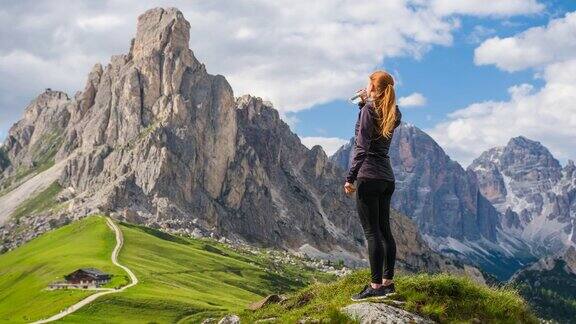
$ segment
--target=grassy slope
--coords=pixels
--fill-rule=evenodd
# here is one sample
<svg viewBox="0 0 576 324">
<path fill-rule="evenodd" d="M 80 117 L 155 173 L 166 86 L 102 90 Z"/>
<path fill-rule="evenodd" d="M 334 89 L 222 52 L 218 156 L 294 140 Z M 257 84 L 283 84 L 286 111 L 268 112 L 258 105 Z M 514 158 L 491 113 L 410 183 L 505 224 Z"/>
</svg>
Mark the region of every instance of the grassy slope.
<svg viewBox="0 0 576 324">
<path fill-rule="evenodd" d="M 21 165 L 17 167 L 14 173 L 9 177 L 4 179 L 0 179 L 0 196 L 4 195 L 22 183 L 20 182 L 29 176 L 33 176 L 48 169 L 54 165 L 54 157 L 58 149 L 63 141 L 63 137 L 61 133 L 54 131 L 45 135 L 35 143 L 30 149 L 29 153 L 32 157 L 32 166 L 26 167 Z M 11 164 L 11 162 L 2 148 L 0 151 L 0 165 L 4 165 L 6 167 Z"/>
<path fill-rule="evenodd" d="M 62 322 L 119 323 L 173 322 L 196 323 L 209 316 L 215 317 L 230 313 L 239 313 L 247 321 L 281 315 L 282 322 L 292 322 L 305 316 L 343 320 L 337 310 L 350 302 L 348 297 L 359 290 L 368 279 L 368 270 L 362 270 L 344 278 L 327 284 L 318 282 L 306 287 L 318 274 L 298 266 L 285 266 L 273 267 L 266 256 L 238 252 L 211 240 L 194 240 L 173 236 L 148 228 L 125 224 L 120 224 L 126 240 L 120 255 L 120 262 L 132 269 L 140 279 L 140 284 L 121 293 L 108 295 L 64 318 Z M 46 234 L 15 250 L 0 256 L 0 321 L 21 322 L 48 316 L 84 297 L 88 293 L 79 291 L 41 291 L 49 282 L 79 267 L 95 266 L 124 278 L 124 273 L 109 262 L 109 256 L 114 244 L 113 234 L 106 226 L 103 217 L 90 217 Z M 463 321 L 473 318 L 496 322 L 533 322 L 534 318 L 516 292 L 506 288 L 489 288 L 478 285 L 466 278 L 447 275 L 422 275 L 397 275 L 396 280 L 398 298 L 406 302 L 404 306 L 407 310 L 420 313 L 444 322 Z M 270 306 L 256 312 L 245 311 L 244 306 L 270 293 L 288 292 L 301 287 L 285 304 Z M 331 278 L 319 276 L 324 281 Z"/>
<path fill-rule="evenodd" d="M 269 293 L 293 290 L 298 287 L 302 287 L 312 279 L 312 274 L 300 268 L 279 268 L 280 275 L 266 268 L 270 263 L 261 257 L 241 254 L 211 240 L 197 240 L 180 238 L 147 228 L 123 224 L 121 228 L 125 236 L 126 244 L 120 255 L 120 262 L 132 269 L 140 280 L 140 284 L 120 294 L 106 296 L 99 301 L 65 318 L 64 322 L 106 322 L 139 323 L 150 321 L 158 323 L 169 322 L 188 322 L 195 323 L 206 317 L 241 311 L 250 302 L 258 300 Z"/>
<path fill-rule="evenodd" d="M 297 266 L 280 266 L 275 268 L 264 254 L 256 255 L 234 251 L 222 244 L 209 240 L 184 239 L 148 228 L 125 224 L 120 224 L 126 240 L 118 260 L 133 270 L 140 280 L 139 284 L 121 293 L 108 295 L 64 318 L 62 322 L 113 322 L 130 323 L 155 322 L 159 323 L 176 322 L 195 322 L 204 317 L 232 312 L 240 312 L 249 302 L 261 299 L 266 294 L 293 290 L 305 286 L 315 279 L 330 280 L 331 276 Z M 118 281 L 127 282 L 124 273 L 108 261 L 115 242 L 112 231 L 107 227 L 103 217 L 90 217 L 43 235 L 15 250 L 0 256 L 0 322 L 21 322 L 47 317 L 83 298 L 89 293 L 80 291 L 41 291 L 48 283 L 79 267 L 94 266 L 117 275 L 113 286 L 118 285 Z"/>
<path fill-rule="evenodd" d="M 9 322 L 25 322 L 59 312 L 63 308 L 81 299 L 91 293 L 76 290 L 64 291 L 48 291 L 42 290 L 52 281 L 62 279 L 62 276 L 80 267 L 97 267 L 110 273 L 124 275 L 121 269 L 114 266 L 110 260 L 110 252 L 115 244 L 115 240 L 112 232 L 101 217 L 93 217 L 82 221 L 68 225 L 37 238 L 17 249 L 0 256 L 0 321 Z"/>
<path fill-rule="evenodd" d="M 44 211 L 49 209 L 57 205 L 56 198 L 57 194 L 61 192 L 62 188 L 59 183 L 55 181 L 51 185 L 47 187 L 42 191 L 34 196 L 29 198 L 20 204 L 14 211 L 11 216 L 13 218 L 18 219 L 24 216 L 40 211 Z"/>
<path fill-rule="evenodd" d="M 446 274 L 419 274 L 417 275 L 397 275 L 395 279 L 397 295 L 393 298 L 405 302 L 403 308 L 414 313 L 418 313 L 442 322 L 458 322 L 467 321 L 476 318 L 483 322 L 506 323 L 537 323 L 536 319 L 528 308 L 526 302 L 520 297 L 516 291 L 508 288 L 491 288 L 478 285 L 466 277 L 455 276 Z M 284 302 L 280 304 L 273 304 L 256 311 L 246 311 L 240 315 L 247 322 L 253 322 L 258 319 L 277 317 L 283 323 L 293 323 L 304 317 L 323 320 L 327 322 L 352 322 L 342 319 L 338 313 L 340 308 L 351 303 L 350 296 L 362 289 L 369 279 L 369 270 L 360 270 L 335 282 L 328 284 L 319 283 L 303 289 L 292 295 Z"/>
</svg>

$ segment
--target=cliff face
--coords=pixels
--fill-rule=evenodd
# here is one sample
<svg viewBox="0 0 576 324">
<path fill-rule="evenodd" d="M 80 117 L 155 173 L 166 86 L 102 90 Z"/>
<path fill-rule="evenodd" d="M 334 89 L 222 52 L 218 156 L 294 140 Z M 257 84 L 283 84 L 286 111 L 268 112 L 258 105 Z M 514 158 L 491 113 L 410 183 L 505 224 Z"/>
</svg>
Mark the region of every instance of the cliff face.
<svg viewBox="0 0 576 324">
<path fill-rule="evenodd" d="M 496 232 L 498 225 L 498 217 L 497 213 L 483 196 L 479 195 L 479 190 L 474 178 L 469 176 L 459 164 L 451 159 L 435 141 L 425 133 L 412 125 L 404 124 L 394 135 L 394 142 L 391 146 L 390 157 L 393 162 L 395 174 L 400 184 L 400 189 L 394 198 L 394 206 L 408 215 L 415 215 L 414 219 L 423 232 L 435 237 L 451 237 L 458 240 L 476 240 L 484 238 L 492 242 L 496 241 Z"/>
<path fill-rule="evenodd" d="M 576 169 L 572 160 L 563 168 L 560 164 L 545 147 L 538 142 L 520 136 L 511 139 L 506 146 L 493 148 L 481 154 L 467 169 L 477 177 L 481 192 L 488 198 L 503 216 L 501 221 L 503 229 L 508 235 L 521 238 L 529 243 L 535 254 L 540 256 L 552 254 L 576 244 L 575 228 L 576 224 Z"/>
<path fill-rule="evenodd" d="M 0 169 L 0 178 L 3 190 L 11 186 L 18 171 L 22 174 L 24 170 L 41 167 L 49 167 L 50 162 L 63 140 L 65 129 L 70 119 L 70 113 L 66 107 L 71 101 L 65 93 L 48 89 L 35 99 L 26 107 L 23 118 L 12 126 L 5 141 L 0 149 L 2 153 Z"/>
<path fill-rule="evenodd" d="M 271 104 L 248 95 L 235 98 L 231 87 L 222 75 L 210 75 L 188 47 L 189 24 L 178 10 L 156 8 L 139 16 L 136 36 L 128 54 L 114 56 L 106 66 L 96 64 L 90 73 L 85 88 L 71 99 L 59 92 L 47 91 L 32 103 L 24 119 L 11 129 L 4 152 L 9 162 L 0 179 L 4 194 L 0 198 L 5 216 L 0 231 L 5 247 L 11 247 L 69 219 L 76 219 L 98 211 L 136 222 L 194 235 L 222 237 L 262 245 L 302 251 L 326 258 L 343 259 L 352 264 L 362 263 L 366 250 L 353 199 L 343 194 L 344 171 L 333 164 L 318 145 L 309 151 L 281 119 Z M 397 238 L 399 264 L 417 270 L 434 270 L 467 271 L 480 276 L 474 268 L 457 266 L 431 251 L 420 236 L 416 227 L 407 217 L 396 213 L 392 226 Z M 10 214 L 22 200 L 23 187 L 32 187 L 40 177 L 45 186 L 53 180 L 63 188 L 56 207 L 16 220 L 10 218 Z M 46 171 L 30 165 L 35 138 L 44 138 L 53 132 L 58 136 L 50 155 L 37 154 L 48 160 Z M 17 175 L 20 165 L 27 170 L 29 176 Z M 5 179 L 10 179 L 14 184 L 9 186 Z"/>
</svg>

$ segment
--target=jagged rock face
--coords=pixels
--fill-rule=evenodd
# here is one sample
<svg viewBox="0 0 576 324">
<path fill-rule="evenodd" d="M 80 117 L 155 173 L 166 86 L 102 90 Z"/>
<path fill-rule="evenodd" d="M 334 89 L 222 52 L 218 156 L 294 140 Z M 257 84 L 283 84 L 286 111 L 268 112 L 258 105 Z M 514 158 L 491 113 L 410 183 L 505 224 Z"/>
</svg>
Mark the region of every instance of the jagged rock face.
<svg viewBox="0 0 576 324">
<path fill-rule="evenodd" d="M 482 237 L 492 241 L 496 241 L 496 233 L 498 216 L 496 212 L 479 192 L 477 185 L 474 181 L 457 162 L 451 160 L 437 143 L 425 133 L 412 125 L 404 124 L 395 134 L 394 142 L 391 146 L 390 156 L 394 166 L 399 189 L 394 198 L 393 203 L 400 211 L 412 216 L 424 233 L 437 237 L 451 237 L 458 239 L 478 240 Z"/>
<path fill-rule="evenodd" d="M 470 165 L 468 170 L 476 175 L 482 192 L 504 216 L 502 220 L 502 225 L 505 231 L 511 235 L 521 238 L 530 243 L 536 253 L 542 256 L 576 244 L 574 229 L 576 222 L 576 177 L 574 173 L 574 164 L 572 160 L 563 168 L 547 149 L 538 142 L 520 136 L 511 139 L 505 147 L 496 147 L 485 152 Z"/>
<path fill-rule="evenodd" d="M 302 250 L 352 262 L 366 257 L 364 237 L 356 213 L 354 199 L 345 196 L 342 187 L 345 177 L 344 171 L 333 164 L 319 146 L 307 149 L 270 104 L 248 95 L 235 98 L 232 89 L 223 76 L 210 75 L 188 47 L 189 24 L 178 10 L 157 8 L 148 11 L 139 17 L 136 36 L 127 55 L 114 55 L 107 66 L 95 65 L 89 75 L 85 88 L 72 99 L 62 98 L 59 108 L 45 111 L 61 111 L 58 127 L 63 138 L 53 159 L 60 165 L 65 164 L 58 183 L 66 189 L 67 208 L 54 213 L 54 217 L 78 218 L 99 211 L 162 228 L 196 234 L 222 236 L 232 240 L 243 240 L 254 244 Z M 397 241 L 399 265 L 415 270 L 466 272 L 482 277 L 475 269 L 453 263 L 432 252 L 420 236 L 415 226 L 407 217 L 396 213 L 392 225 Z M 24 144 L 9 146 L 8 155 L 15 161 L 29 157 L 25 150 L 32 141 L 19 140 Z M 30 138 L 23 126 L 12 130 L 12 138 Z M 44 214 L 42 219 L 31 217 L 35 228 L 45 228 L 38 224 L 49 217 Z M 34 119 L 24 123 L 35 127 Z"/>
<path fill-rule="evenodd" d="M 6 179 L 18 172 L 20 170 L 26 170 L 37 167 L 53 158 L 55 152 L 60 145 L 62 141 L 64 130 L 70 118 L 68 107 L 70 100 L 66 94 L 61 92 L 48 89 L 27 106 L 23 118 L 12 126 L 2 147 L 5 160 L 3 171 L 0 175 L 0 180 Z"/>
<path fill-rule="evenodd" d="M 127 207 L 152 213 L 149 217 L 161 218 L 171 214 L 176 218 L 203 207 L 202 202 L 219 198 L 229 162 L 234 158 L 236 134 L 235 103 L 231 87 L 222 76 L 210 76 L 188 48 L 189 24 L 177 9 L 153 9 L 139 17 L 136 37 L 129 54 L 113 56 L 110 64 L 104 69 L 97 65 L 90 74 L 85 90 L 79 97 L 77 111 L 69 128 L 65 142 L 58 154 L 60 159 L 72 155 L 60 180 L 63 185 L 70 186 L 83 193 L 80 198 L 94 201 L 90 205 L 109 211 Z M 203 218 L 214 219 L 215 208 L 210 208 Z M 209 228 L 216 224 L 204 224 Z"/>
<path fill-rule="evenodd" d="M 341 146 L 330 158 L 331 161 L 342 168 L 342 169 L 347 170 L 350 168 L 353 155 L 353 151 L 355 144 L 355 139 L 353 136 L 349 141 L 349 142 Z"/>
</svg>

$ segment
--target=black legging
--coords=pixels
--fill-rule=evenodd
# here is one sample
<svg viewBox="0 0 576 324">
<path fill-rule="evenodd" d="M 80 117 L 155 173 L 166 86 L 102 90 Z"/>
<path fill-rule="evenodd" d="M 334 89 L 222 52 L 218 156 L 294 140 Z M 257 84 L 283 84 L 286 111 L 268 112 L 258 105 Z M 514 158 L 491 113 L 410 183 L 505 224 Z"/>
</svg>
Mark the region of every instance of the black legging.
<svg viewBox="0 0 576 324">
<path fill-rule="evenodd" d="M 389 279 L 393 279 L 396 254 L 396 245 L 390 227 L 390 204 L 392 195 L 395 189 L 395 182 L 383 179 L 357 178 L 357 182 L 356 186 L 357 192 L 356 197 L 357 209 L 367 242 L 372 283 L 382 284 L 382 278 Z"/>
</svg>

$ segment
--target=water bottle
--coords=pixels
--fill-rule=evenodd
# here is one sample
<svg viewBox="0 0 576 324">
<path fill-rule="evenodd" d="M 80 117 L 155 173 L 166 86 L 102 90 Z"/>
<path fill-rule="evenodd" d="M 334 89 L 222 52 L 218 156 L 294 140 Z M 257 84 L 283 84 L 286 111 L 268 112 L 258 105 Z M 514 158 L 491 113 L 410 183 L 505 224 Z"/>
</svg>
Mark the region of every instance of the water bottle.
<svg viewBox="0 0 576 324">
<path fill-rule="evenodd" d="M 363 101 L 363 99 L 362 97 L 365 93 L 365 89 L 360 89 L 355 95 L 349 99 L 352 103 L 357 104 L 358 104 Z"/>
</svg>

